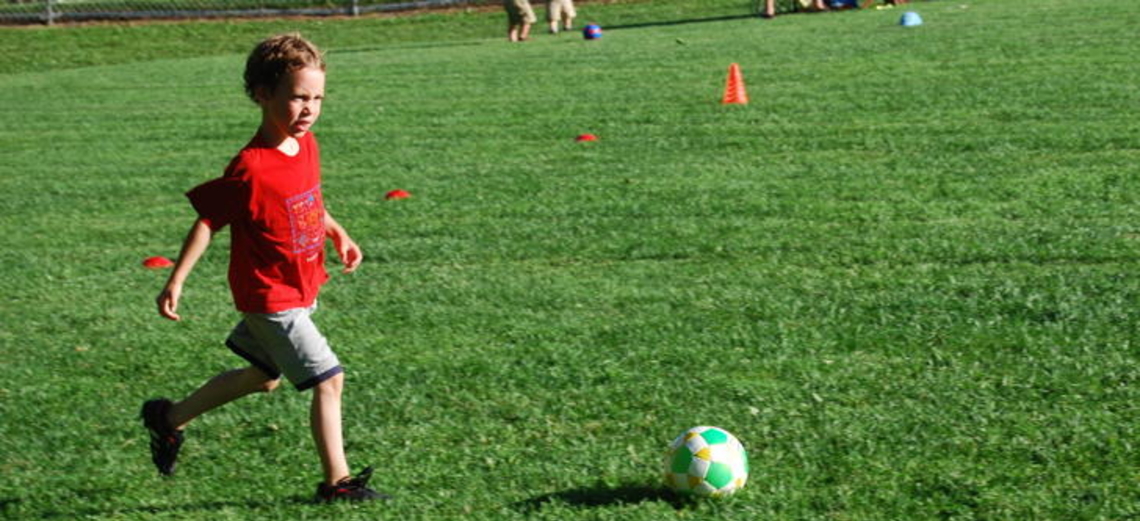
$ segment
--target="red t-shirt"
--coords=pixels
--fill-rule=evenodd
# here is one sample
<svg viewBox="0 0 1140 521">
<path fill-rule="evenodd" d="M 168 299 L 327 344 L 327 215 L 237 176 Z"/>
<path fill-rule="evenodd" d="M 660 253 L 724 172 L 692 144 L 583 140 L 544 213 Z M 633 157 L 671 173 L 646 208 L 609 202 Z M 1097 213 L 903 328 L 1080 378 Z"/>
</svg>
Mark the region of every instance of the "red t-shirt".
<svg viewBox="0 0 1140 521">
<path fill-rule="evenodd" d="M 235 305 L 241 312 L 272 313 L 313 304 L 321 286 L 329 279 L 324 267 L 325 213 L 320 188 L 320 170 L 319 149 L 315 138 L 311 132 L 299 139 L 300 151 L 291 157 L 263 143 L 257 136 L 240 151 L 220 177 L 192 189 L 187 196 L 200 217 L 215 231 L 229 225 L 231 229 L 230 261 L 228 277 Z"/>
</svg>

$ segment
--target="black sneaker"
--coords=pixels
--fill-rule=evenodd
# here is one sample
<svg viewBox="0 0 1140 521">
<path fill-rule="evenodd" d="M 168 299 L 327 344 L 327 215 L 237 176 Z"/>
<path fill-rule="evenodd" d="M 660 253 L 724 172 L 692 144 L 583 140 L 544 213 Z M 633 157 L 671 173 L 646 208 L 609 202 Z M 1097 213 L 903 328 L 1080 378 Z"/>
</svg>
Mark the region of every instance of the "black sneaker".
<svg viewBox="0 0 1140 521">
<path fill-rule="evenodd" d="M 315 501 L 319 503 L 330 503 L 336 501 L 359 501 L 390 500 L 391 496 L 378 492 L 367 487 L 368 482 L 372 475 L 373 467 L 367 467 L 355 477 L 346 477 L 333 486 L 322 483 L 318 485 Z"/>
<path fill-rule="evenodd" d="M 160 474 L 168 476 L 174 474 L 178 452 L 184 440 L 182 431 L 177 430 L 169 424 L 168 414 L 173 404 L 170 400 L 164 398 L 145 401 L 140 416 L 150 435 L 150 447 L 152 459 Z"/>
</svg>

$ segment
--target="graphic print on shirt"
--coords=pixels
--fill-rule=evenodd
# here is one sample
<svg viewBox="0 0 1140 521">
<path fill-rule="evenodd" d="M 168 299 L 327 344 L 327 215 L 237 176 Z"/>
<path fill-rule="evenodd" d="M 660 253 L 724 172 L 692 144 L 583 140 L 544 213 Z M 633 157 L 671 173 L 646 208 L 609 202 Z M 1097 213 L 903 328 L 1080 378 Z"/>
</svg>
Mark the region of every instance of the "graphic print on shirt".
<svg viewBox="0 0 1140 521">
<path fill-rule="evenodd" d="M 292 234 L 293 243 L 292 247 L 293 253 L 297 254 L 320 248 L 323 246 L 325 232 L 323 224 L 324 213 L 319 185 L 309 190 L 286 200 Z"/>
</svg>

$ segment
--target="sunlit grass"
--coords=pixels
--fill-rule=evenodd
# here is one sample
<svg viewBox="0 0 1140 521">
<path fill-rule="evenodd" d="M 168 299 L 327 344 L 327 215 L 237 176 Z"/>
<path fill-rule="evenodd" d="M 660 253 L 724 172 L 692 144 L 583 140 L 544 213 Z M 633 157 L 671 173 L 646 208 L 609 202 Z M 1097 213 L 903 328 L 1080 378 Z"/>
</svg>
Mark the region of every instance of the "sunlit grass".
<svg viewBox="0 0 1140 521">
<path fill-rule="evenodd" d="M 1124 519 L 1138 514 L 1137 431 L 1138 188 L 1138 75 L 1131 24 L 1140 7 L 1118 2 L 976 1 L 915 3 L 926 25 L 902 30 L 896 9 L 616 28 L 596 42 L 538 34 L 525 46 L 505 43 L 499 13 L 485 14 L 486 33 L 432 43 L 423 36 L 453 30 L 443 16 L 415 22 L 408 40 L 360 31 L 360 21 L 171 24 L 168 29 L 94 27 L 43 33 L 59 42 L 119 43 L 140 52 L 78 69 L 59 62 L 43 72 L 15 66 L 0 78 L 12 110 L 0 134 L 3 151 L 0 276 L 0 509 L 13 518 L 406 519 Z M 148 461 L 145 434 L 134 417 L 143 398 L 183 395 L 218 371 L 240 364 L 220 343 L 235 320 L 225 283 L 226 237 L 219 237 L 189 282 L 179 325 L 160 320 L 151 307 L 165 275 L 140 268 L 147 255 L 173 255 L 194 215 L 181 193 L 219 173 L 258 121 L 239 84 L 243 54 L 261 35 L 297 24 L 329 51 L 328 101 L 316 131 L 322 142 L 326 204 L 365 249 L 367 263 L 353 276 L 335 276 L 324 292 L 318 322 L 347 366 L 346 431 L 351 463 L 377 465 L 376 486 L 397 496 L 391 504 L 327 509 L 304 504 L 320 473 L 306 424 L 308 399 L 288 390 L 227 406 L 192 425 L 178 478 L 161 481 Z M 674 502 L 658 487 L 659 457 L 669 441 L 685 428 L 703 423 L 730 429 L 750 450 L 753 474 L 747 487 L 728 502 Z M 678 21 L 669 4 L 597 6 L 582 20 Z M 720 106 L 725 71 L 739 62 L 753 102 L 745 106 Z M 202 53 L 167 52 L 184 32 L 202 35 Z M 414 196 L 385 202 L 383 194 L 399 187 Z M 573 141 L 585 131 L 600 136 L 594 144 Z"/>
</svg>

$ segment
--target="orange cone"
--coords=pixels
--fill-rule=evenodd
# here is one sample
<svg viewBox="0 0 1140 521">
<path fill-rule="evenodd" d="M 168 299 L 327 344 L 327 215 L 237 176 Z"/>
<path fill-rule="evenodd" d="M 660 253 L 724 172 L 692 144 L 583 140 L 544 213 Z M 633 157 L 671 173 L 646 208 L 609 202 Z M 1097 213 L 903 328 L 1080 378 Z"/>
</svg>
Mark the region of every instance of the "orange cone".
<svg viewBox="0 0 1140 521">
<path fill-rule="evenodd" d="M 724 93 L 722 100 L 722 104 L 748 104 L 748 98 L 739 65 L 736 62 L 730 65 Z"/>
</svg>

